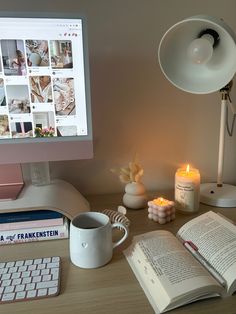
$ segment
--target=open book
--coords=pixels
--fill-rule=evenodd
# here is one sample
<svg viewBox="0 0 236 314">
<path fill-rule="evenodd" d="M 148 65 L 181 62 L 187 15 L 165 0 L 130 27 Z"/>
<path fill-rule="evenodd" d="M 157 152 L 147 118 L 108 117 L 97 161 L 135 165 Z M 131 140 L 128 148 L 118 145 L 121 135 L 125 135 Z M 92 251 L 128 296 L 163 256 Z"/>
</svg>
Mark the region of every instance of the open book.
<svg viewBox="0 0 236 314">
<path fill-rule="evenodd" d="M 159 230 L 136 236 L 131 245 L 124 253 L 131 267 L 156 313 L 162 313 L 188 303 L 201 299 L 218 296 L 227 296 L 232 294 L 236 289 L 236 226 L 231 222 L 225 218 L 211 211 L 210 211 L 193 219 L 181 227 L 178 232 L 176 237 L 168 231 L 163 230 Z M 202 257 L 203 264 L 199 262 L 189 250 L 184 245 L 191 242 L 198 255 Z M 215 271 L 216 275 L 209 272 L 209 266 Z"/>
</svg>

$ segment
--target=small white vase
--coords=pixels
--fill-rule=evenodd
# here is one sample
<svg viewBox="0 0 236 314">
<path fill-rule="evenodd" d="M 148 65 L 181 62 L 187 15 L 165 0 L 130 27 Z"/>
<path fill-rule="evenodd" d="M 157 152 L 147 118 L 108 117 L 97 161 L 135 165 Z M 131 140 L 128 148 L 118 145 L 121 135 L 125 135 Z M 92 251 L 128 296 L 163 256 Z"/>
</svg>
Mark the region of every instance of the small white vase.
<svg viewBox="0 0 236 314">
<path fill-rule="evenodd" d="M 123 204 L 127 207 L 133 209 L 138 209 L 145 208 L 147 205 L 147 197 L 145 188 L 143 184 L 139 182 L 132 182 L 125 185 L 125 193 L 123 197 Z"/>
</svg>

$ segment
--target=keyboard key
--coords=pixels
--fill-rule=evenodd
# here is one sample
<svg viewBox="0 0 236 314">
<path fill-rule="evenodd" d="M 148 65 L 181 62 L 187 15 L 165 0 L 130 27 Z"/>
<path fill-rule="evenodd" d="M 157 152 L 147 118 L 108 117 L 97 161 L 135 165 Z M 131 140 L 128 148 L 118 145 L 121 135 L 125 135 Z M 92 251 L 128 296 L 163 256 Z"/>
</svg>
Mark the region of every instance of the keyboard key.
<svg viewBox="0 0 236 314">
<path fill-rule="evenodd" d="M 37 266 L 37 270 L 41 270 L 46 268 L 46 264 L 40 264 Z"/>
<path fill-rule="evenodd" d="M 34 264 L 38 264 L 42 263 L 42 258 L 38 259 L 36 259 L 34 260 Z"/>
<path fill-rule="evenodd" d="M 50 258 L 45 258 L 43 259 L 43 263 L 50 263 L 51 262 L 51 258 L 49 257 Z"/>
<path fill-rule="evenodd" d="M 6 293 L 8 294 L 3 294 L 2 297 L 2 301 L 12 301 L 15 297 L 15 293 Z"/>
<path fill-rule="evenodd" d="M 59 262 L 60 260 L 60 258 L 58 257 L 53 257 L 52 260 L 52 262 Z"/>
<path fill-rule="evenodd" d="M 40 296 L 38 297 L 42 296 L 46 296 L 47 292 L 47 289 L 39 289 L 38 292 L 37 296 Z"/>
<path fill-rule="evenodd" d="M 8 272 L 8 268 L 4 268 L 0 269 L 0 275 L 4 274 Z"/>
<path fill-rule="evenodd" d="M 12 274 L 6 273 L 8 274 L 3 274 L 1 278 L 1 280 L 5 280 L 10 279 L 11 275 Z"/>
<path fill-rule="evenodd" d="M 20 266 L 18 269 L 19 272 L 23 272 L 27 270 L 27 266 Z"/>
<path fill-rule="evenodd" d="M 32 282 L 35 283 L 33 282 L 38 282 L 42 281 L 42 276 L 35 276 L 34 278 L 33 276 Z"/>
<path fill-rule="evenodd" d="M 1 262 L 3 263 L 0 263 L 0 269 L 4 268 L 6 263 L 5 262 Z"/>
<path fill-rule="evenodd" d="M 15 264 L 15 266 L 22 266 L 24 263 L 24 261 L 17 261 Z"/>
<path fill-rule="evenodd" d="M 3 293 L 4 289 L 4 287 L 0 287 L 0 295 Z"/>
<path fill-rule="evenodd" d="M 12 279 L 16 279 L 20 278 L 21 273 L 20 272 L 18 273 L 17 271 L 16 273 L 12 273 L 11 278 Z"/>
<path fill-rule="evenodd" d="M 1 284 L 2 287 L 9 286 L 11 284 L 11 280 L 3 280 Z"/>
<path fill-rule="evenodd" d="M 44 269 L 41 271 L 41 275 L 48 275 L 50 271 L 49 269 Z"/>
<path fill-rule="evenodd" d="M 22 284 L 26 284 L 31 283 L 32 277 L 27 277 L 22 279 Z"/>
<path fill-rule="evenodd" d="M 59 266 L 59 262 L 55 262 L 53 263 L 49 263 L 47 264 L 47 268 L 58 268 Z"/>
<path fill-rule="evenodd" d="M 40 270 L 35 270 L 31 272 L 31 276 L 35 277 L 33 276 L 39 276 L 40 272 Z"/>
<path fill-rule="evenodd" d="M 32 259 L 30 260 L 26 260 L 24 264 L 25 266 L 32 265 L 33 264 L 33 260 Z"/>
<path fill-rule="evenodd" d="M 4 292 L 5 293 L 10 293 L 14 291 L 15 287 L 16 286 L 6 286 Z"/>
<path fill-rule="evenodd" d="M 38 265 L 31 265 L 29 266 L 28 267 L 28 271 L 32 271 L 36 270 L 37 266 Z"/>
<path fill-rule="evenodd" d="M 16 295 L 15 299 L 16 298 L 17 299 L 21 299 L 25 298 L 26 294 L 26 291 L 20 291 L 22 292 L 17 292 Z"/>
<path fill-rule="evenodd" d="M 31 284 L 27 284 L 25 290 L 28 290 L 26 291 L 30 290 L 34 290 L 35 289 L 35 285 L 37 284 L 33 283 L 29 283 Z"/>
<path fill-rule="evenodd" d="M 25 288 L 25 284 L 20 284 L 22 285 L 17 285 L 15 288 L 15 292 L 19 292 L 24 290 Z"/>
<path fill-rule="evenodd" d="M 56 288 L 58 287 L 52 287 L 54 288 L 49 288 L 48 290 L 48 294 L 51 295 L 56 294 L 58 289 Z"/>
<path fill-rule="evenodd" d="M 45 275 L 42 277 L 42 281 L 50 281 L 52 276 L 50 275 Z"/>
<path fill-rule="evenodd" d="M 36 296 L 37 292 L 36 290 L 31 290 L 27 292 L 27 298 L 34 298 Z"/>
<path fill-rule="evenodd" d="M 9 267 L 8 273 L 16 273 L 17 271 L 17 267 L 15 266 L 10 268 Z"/>
<path fill-rule="evenodd" d="M 50 274 L 52 275 L 59 274 L 59 268 L 51 268 Z"/>
<path fill-rule="evenodd" d="M 15 266 L 15 262 L 7 262 L 6 267 L 10 268 L 11 267 Z"/>
<path fill-rule="evenodd" d="M 46 282 L 38 282 L 36 286 L 36 289 L 49 288 L 58 286 L 58 282 L 56 281 L 50 281 Z"/>
<path fill-rule="evenodd" d="M 24 271 L 26 272 L 22 272 L 21 277 L 22 278 L 29 277 L 30 275 L 30 271 Z"/>
</svg>

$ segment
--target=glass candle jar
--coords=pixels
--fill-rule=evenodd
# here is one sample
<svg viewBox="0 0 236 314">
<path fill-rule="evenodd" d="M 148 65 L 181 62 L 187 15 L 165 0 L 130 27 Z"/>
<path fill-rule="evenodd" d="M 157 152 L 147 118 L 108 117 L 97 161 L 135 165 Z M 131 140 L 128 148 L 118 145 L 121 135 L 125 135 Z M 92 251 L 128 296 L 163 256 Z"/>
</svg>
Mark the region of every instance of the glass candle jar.
<svg viewBox="0 0 236 314">
<path fill-rule="evenodd" d="M 181 210 L 179 211 L 190 213 L 197 212 L 199 208 L 200 192 L 200 174 L 198 169 L 190 168 L 189 165 L 185 168 L 187 169 L 181 168 L 177 169 L 175 176 L 175 197 L 176 209 Z"/>
</svg>

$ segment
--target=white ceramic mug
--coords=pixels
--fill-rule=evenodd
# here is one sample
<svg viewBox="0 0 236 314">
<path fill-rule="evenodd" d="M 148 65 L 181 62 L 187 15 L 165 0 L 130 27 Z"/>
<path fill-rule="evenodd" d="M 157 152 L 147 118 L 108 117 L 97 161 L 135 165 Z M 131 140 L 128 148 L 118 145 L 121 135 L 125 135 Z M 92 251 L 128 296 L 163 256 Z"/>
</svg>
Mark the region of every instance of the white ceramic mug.
<svg viewBox="0 0 236 314">
<path fill-rule="evenodd" d="M 75 217 L 72 221 L 70 225 L 70 257 L 73 264 L 82 268 L 96 268 L 102 266 L 106 264 L 111 260 L 113 253 L 113 249 L 119 245 L 124 242 L 127 237 L 129 232 L 127 227 L 120 223 L 115 223 L 111 224 L 108 216 L 102 213 L 94 212 L 84 212 Z M 116 227 L 124 229 L 124 235 L 118 242 L 114 243 L 112 241 L 112 229 Z"/>
</svg>

